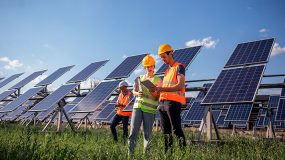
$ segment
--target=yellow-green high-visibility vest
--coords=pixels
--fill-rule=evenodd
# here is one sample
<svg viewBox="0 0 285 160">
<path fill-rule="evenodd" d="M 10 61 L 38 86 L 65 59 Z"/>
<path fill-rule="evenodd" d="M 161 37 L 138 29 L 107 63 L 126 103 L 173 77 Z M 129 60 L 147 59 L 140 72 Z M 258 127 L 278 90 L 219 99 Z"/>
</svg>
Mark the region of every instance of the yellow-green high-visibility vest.
<svg viewBox="0 0 285 160">
<path fill-rule="evenodd" d="M 143 112 L 152 113 L 150 114 L 155 114 L 157 109 L 158 103 L 159 103 L 158 98 L 153 97 L 146 87 L 139 82 L 138 85 L 140 85 L 141 91 L 142 89 L 143 96 L 141 97 L 136 97 L 135 103 L 133 108 L 138 108 L 142 110 Z M 154 75 L 154 76 L 151 80 L 151 81 L 154 85 L 158 86 L 161 80 L 158 76 Z M 139 77 L 139 81 L 143 81 L 147 79 L 147 77 L 146 75 L 142 75 L 140 76 Z"/>
</svg>

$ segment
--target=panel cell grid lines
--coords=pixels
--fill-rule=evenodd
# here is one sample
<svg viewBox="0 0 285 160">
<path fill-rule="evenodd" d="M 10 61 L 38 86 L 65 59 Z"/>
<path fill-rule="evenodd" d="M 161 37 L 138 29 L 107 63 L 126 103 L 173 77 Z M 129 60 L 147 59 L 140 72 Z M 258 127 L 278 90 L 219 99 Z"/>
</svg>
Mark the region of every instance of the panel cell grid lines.
<svg viewBox="0 0 285 160">
<path fill-rule="evenodd" d="M 281 96 L 270 96 L 269 99 L 268 104 L 268 108 L 277 108 L 278 106 L 279 101 L 280 97 Z"/>
<path fill-rule="evenodd" d="M 276 116 L 275 120 L 278 121 L 284 121 L 285 119 L 285 99 L 283 98 L 281 98 L 278 105 Z"/>
<path fill-rule="evenodd" d="M 73 65 L 74 66 L 69 66 L 61 68 L 60 68 L 47 77 L 43 80 L 37 84 L 35 85 L 38 86 L 44 86 L 48 85 L 52 83 L 61 76 L 75 66 Z"/>
<path fill-rule="evenodd" d="M 179 62 L 185 65 L 185 67 L 186 69 L 189 65 L 194 59 L 199 52 L 202 46 L 198 46 L 194 47 L 188 48 L 183 49 L 175 50 L 173 54 L 174 59 Z M 160 75 L 160 74 L 164 74 L 164 73 L 168 67 L 168 65 L 167 64 L 163 64 L 158 70 L 155 74 Z"/>
<path fill-rule="evenodd" d="M 265 68 L 265 65 L 261 65 L 259 66 L 246 67 L 244 68 L 239 68 L 223 70 L 220 74 L 217 79 L 208 92 L 203 101 L 202 104 L 215 104 L 230 103 L 253 102 L 256 93 L 263 73 Z"/>
<path fill-rule="evenodd" d="M 245 43 L 238 44 L 230 58 L 227 63 L 225 67 L 230 67 L 234 66 L 250 64 L 259 63 L 265 63 L 267 62 L 272 48 L 274 43 L 274 39 L 272 37 L 271 39 L 267 39 L 258 41 L 256 41 Z"/>
<path fill-rule="evenodd" d="M 85 68 L 80 72 L 77 74 L 66 83 L 69 83 L 80 82 L 84 81 L 88 78 L 95 72 L 107 63 L 110 60 L 103 60 L 105 61 L 101 61 L 92 63 Z"/>
<path fill-rule="evenodd" d="M 84 97 L 70 113 L 75 112 L 80 113 L 85 113 L 94 112 L 96 109 L 98 107 L 107 100 L 112 93 L 118 86 L 121 81 L 122 80 L 119 80 L 115 81 L 108 81 L 102 82 L 92 90 L 89 94 Z"/>
<path fill-rule="evenodd" d="M 225 121 L 248 121 L 251 113 L 252 107 L 253 109 L 253 104 L 232 104 L 229 109 L 227 113 L 227 115 L 225 119 Z"/>
<path fill-rule="evenodd" d="M 8 78 L 7 78 L 0 82 L 0 88 L 1 88 L 9 83 L 17 78 L 23 74 L 24 73 L 19 73 L 21 74 L 16 74 L 11 76 Z"/>
<path fill-rule="evenodd" d="M 10 112 L 16 109 L 30 98 L 34 96 L 39 92 L 42 90 L 43 90 L 44 87 L 39 87 L 35 88 L 32 88 L 27 91 L 23 94 L 21 95 L 13 101 L 1 109 L 0 112 Z"/>
<path fill-rule="evenodd" d="M 206 107 L 202 107 L 200 103 L 201 102 L 194 102 L 193 104 L 187 113 L 184 120 L 187 121 L 200 121 L 202 120 L 206 110 Z"/>
<path fill-rule="evenodd" d="M 48 109 L 56 104 L 62 99 L 69 93 L 79 85 L 77 84 L 70 84 L 66 85 L 63 85 L 49 95 L 41 101 L 38 103 L 32 108 L 28 111 L 36 112 L 39 112 L 48 110 Z"/>
<path fill-rule="evenodd" d="M 128 57 L 114 70 L 105 78 L 105 80 L 109 79 L 113 79 L 126 78 L 133 72 L 135 68 L 137 68 L 139 64 L 140 64 L 142 60 L 147 54 L 141 54 L 143 55 L 132 56 Z"/>
<path fill-rule="evenodd" d="M 4 91 L 4 92 L 0 94 L 0 101 L 4 100 L 5 98 L 16 92 L 16 90 L 7 90 L 9 91 Z"/>
<path fill-rule="evenodd" d="M 45 70 L 41 71 L 35 72 L 30 75 L 21 81 L 16 84 L 9 89 L 18 89 L 24 86 L 29 83 L 29 82 L 33 80 L 44 73 L 45 72 L 47 71 Z"/>
<path fill-rule="evenodd" d="M 98 120 L 103 119 L 107 119 L 107 118 L 115 109 L 115 103 L 110 103 L 106 105 L 96 117 L 95 119 Z"/>
</svg>

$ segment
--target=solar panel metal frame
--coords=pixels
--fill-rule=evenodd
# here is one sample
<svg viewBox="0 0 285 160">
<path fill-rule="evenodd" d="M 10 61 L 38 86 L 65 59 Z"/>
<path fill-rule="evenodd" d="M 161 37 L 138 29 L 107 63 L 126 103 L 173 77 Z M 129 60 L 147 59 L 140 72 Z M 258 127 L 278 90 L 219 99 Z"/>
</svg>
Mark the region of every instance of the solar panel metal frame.
<svg viewBox="0 0 285 160">
<path fill-rule="evenodd" d="M 67 83 L 75 83 L 84 81 L 93 74 L 106 64 L 109 60 L 102 60 L 104 61 L 100 61 L 94 62 L 90 64 L 74 76 L 69 80 L 68 79 Z M 83 76 L 81 75 L 89 69 L 87 68 L 94 64 L 95 65 L 97 63 L 103 63 L 98 67 L 96 68 L 86 76 L 84 77 L 86 78 L 82 78 L 79 76 Z"/>
<path fill-rule="evenodd" d="M 53 92 L 46 97 L 44 99 L 35 105 L 33 108 L 31 108 L 28 112 L 43 112 L 43 111 L 47 111 L 51 107 L 55 105 L 62 99 L 63 99 L 66 95 L 76 88 L 79 84 L 76 83 L 75 84 L 66 84 L 66 85 L 63 85 Z M 56 100 L 52 100 L 52 102 L 49 102 L 51 98 L 53 98 L 53 96 L 55 96 L 56 94 L 61 93 L 61 95 L 60 96 L 57 96 L 57 99 Z M 45 108 L 39 107 L 43 105 Z M 66 90 L 63 90 L 66 87 L 67 88 Z M 62 92 L 63 92 L 62 94 L 60 91 L 63 90 Z M 65 91 L 65 92 L 63 92 L 63 91 Z M 45 103 L 47 103 L 46 105 Z M 64 93 L 64 94 L 63 94 Z M 49 103 L 48 102 L 49 102 Z"/>
<path fill-rule="evenodd" d="M 228 110 L 227 114 L 224 120 L 225 121 L 236 122 L 245 121 L 249 121 L 250 116 L 253 106 L 253 104 L 249 104 L 249 103 L 247 104 L 232 104 Z M 230 120 L 230 115 L 231 117 L 230 113 L 234 110 L 235 111 L 238 111 L 233 109 L 237 109 L 245 111 L 244 109 L 246 109 L 250 108 L 248 113 L 249 113 L 247 117 L 247 119 L 233 119 L 232 116 Z M 237 117 L 236 114 L 237 113 L 234 113 L 235 117 Z M 246 106 L 241 106 L 241 105 L 245 105 Z M 232 108 L 235 107 L 237 108 Z M 247 107 L 249 108 L 244 108 Z M 240 115 L 239 117 L 241 117 Z"/>
<path fill-rule="evenodd" d="M 121 63 L 109 74 L 108 75 L 104 80 L 120 79 L 124 78 L 128 78 L 133 71 L 140 65 L 143 58 L 147 55 L 149 54 L 141 54 L 139 55 L 129 56 L 127 58 L 125 58 L 123 62 Z M 125 62 L 127 59 L 128 58 L 135 57 L 139 57 L 137 56 L 142 56 L 139 58 L 141 58 L 140 62 L 136 65 L 135 66 L 128 74 L 123 76 L 124 75 L 118 76 L 112 76 L 112 74 L 115 74 L 113 73 L 118 72 L 117 69 L 119 70 L 119 67 L 123 66 L 125 63 Z"/>
<path fill-rule="evenodd" d="M 15 110 L 20 106 L 38 93 L 44 89 L 44 87 L 34 87 L 36 88 L 32 88 L 27 91 L 8 104 L 0 110 L 0 112 L 11 112 Z"/>
<path fill-rule="evenodd" d="M 279 97 L 285 98 L 285 88 L 282 88 L 281 92 L 281 96 Z M 285 85 L 285 78 L 283 82 Z"/>
<path fill-rule="evenodd" d="M 131 100 L 126 106 L 123 110 L 123 112 L 132 112 L 133 111 L 133 107 L 135 103 L 136 98 L 134 95 L 133 98 Z"/>
<path fill-rule="evenodd" d="M 252 41 L 244 42 L 237 44 L 237 45 L 230 56 L 224 68 L 228 68 L 241 66 L 250 65 L 256 64 L 267 63 L 269 60 L 275 41 L 275 38 L 268 38 L 266 39 L 256 40 Z M 268 53 L 267 59 L 264 61 L 255 62 L 249 63 L 244 63 L 229 65 L 228 64 L 230 61 L 232 57 L 233 55 L 234 57 L 234 53 L 238 46 L 244 44 L 263 41 L 265 40 L 273 40 L 271 48 L 269 52 Z"/>
<path fill-rule="evenodd" d="M 0 88 L 1 88 L 11 82 L 19 77 L 25 73 L 18 73 L 20 74 L 15 74 L 7 78 L 0 82 Z"/>
<path fill-rule="evenodd" d="M 76 108 L 80 105 L 82 105 L 80 104 L 86 100 L 83 100 L 90 97 L 88 96 L 92 97 L 90 95 L 94 94 L 92 93 L 96 91 L 96 88 L 104 83 L 113 82 L 117 82 L 117 86 L 122 80 L 116 80 L 114 81 L 106 81 L 102 82 L 98 85 L 89 93 L 76 105 L 77 106 L 73 108 L 76 110 L 72 110 L 68 113 L 90 113 L 95 111 L 97 107 L 98 107 L 104 103 L 112 94 L 116 88 L 103 99 L 97 106 L 94 110 L 78 110 L 78 108 Z"/>
<path fill-rule="evenodd" d="M 12 89 L 17 89 L 21 88 L 29 83 L 33 80 L 40 76 L 41 75 L 48 70 L 43 70 L 41 71 L 34 72 L 27 77 L 16 84 L 13 86 L 9 88 Z"/>
<path fill-rule="evenodd" d="M 13 89 L 15 90 L 10 90 L 4 91 L 4 92 L 0 94 L 0 101 L 4 100 L 6 98 L 16 92 L 18 90 Z"/>
<path fill-rule="evenodd" d="M 68 66 L 60 68 L 55 71 L 47 77 L 35 85 L 36 86 L 44 86 L 48 85 L 52 83 L 67 72 L 71 70 L 75 65 L 70 65 L 72 66 Z"/>
<path fill-rule="evenodd" d="M 193 57 L 192 60 L 191 58 L 188 64 L 183 64 L 186 65 L 185 68 L 186 71 L 188 67 L 193 61 L 201 50 L 201 48 L 204 46 L 195 46 L 193 47 L 188 47 L 174 50 L 174 53 L 172 54 L 175 54 L 175 51 L 183 50 L 186 49 L 195 48 L 199 47 L 197 51 Z M 164 74 L 166 70 L 168 65 L 164 63 L 157 71 L 155 74 L 156 75 L 162 75 Z M 178 62 L 183 63 L 181 62 L 177 60 Z M 159 71 L 162 70 L 163 68 L 163 70 L 164 71 Z M 163 67 L 164 68 L 165 68 L 164 70 Z"/>
<path fill-rule="evenodd" d="M 263 70 L 262 71 L 258 82 L 254 93 L 252 99 L 249 101 L 232 101 L 216 102 L 204 102 L 208 95 L 209 94 L 210 94 L 212 89 L 214 88 L 215 84 L 216 83 L 218 79 L 221 75 L 222 72 L 220 74 L 213 85 L 211 87 L 208 91 L 201 104 L 204 105 L 222 104 L 230 104 L 247 103 L 253 103 L 255 99 L 257 91 L 258 91 L 260 83 L 261 83 L 262 79 L 262 75 L 264 74 L 266 67 L 266 65 L 264 64 L 261 65 L 247 66 L 246 67 L 230 68 L 223 69 L 222 71 L 232 70 L 240 69 L 244 69 L 254 67 L 258 67 L 263 66 Z"/>
</svg>

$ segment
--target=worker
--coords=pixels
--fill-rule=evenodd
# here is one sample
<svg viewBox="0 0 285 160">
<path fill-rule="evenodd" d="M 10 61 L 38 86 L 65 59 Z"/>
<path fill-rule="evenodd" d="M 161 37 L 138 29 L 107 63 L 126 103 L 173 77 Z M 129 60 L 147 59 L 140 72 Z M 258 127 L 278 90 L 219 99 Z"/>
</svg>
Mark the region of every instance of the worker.
<svg viewBox="0 0 285 160">
<path fill-rule="evenodd" d="M 137 138 L 141 125 L 141 123 L 143 123 L 144 141 L 143 146 L 144 144 L 144 153 L 149 153 L 150 145 L 152 134 L 152 129 L 155 118 L 155 115 L 157 111 L 159 95 L 157 91 L 147 89 L 144 85 L 141 84 L 141 81 L 150 80 L 153 84 L 157 86 L 161 86 L 162 82 L 160 78 L 158 76 L 154 75 L 155 64 L 155 60 L 152 56 L 149 55 L 145 56 L 142 62 L 144 68 L 146 72 L 146 74 L 145 75 L 141 75 L 136 78 L 135 81 L 133 88 L 133 93 L 136 97 L 136 98 L 132 113 L 131 122 L 129 141 L 129 154 L 133 156 L 136 145 Z"/>
<path fill-rule="evenodd" d="M 119 87 L 120 93 L 118 97 L 118 99 L 115 106 L 117 109 L 116 115 L 115 116 L 110 126 L 114 141 L 118 141 L 117 133 L 116 131 L 116 127 L 122 120 L 123 128 L 123 142 L 125 143 L 126 140 L 128 136 L 128 127 L 129 117 L 131 116 L 131 112 L 123 112 L 123 110 L 129 102 L 132 95 L 132 93 L 127 89 L 128 83 L 124 81 L 123 81 L 119 83 Z"/>
<path fill-rule="evenodd" d="M 180 149 L 187 145 L 186 144 L 184 133 L 181 126 L 181 116 L 180 116 L 182 105 L 186 104 L 185 91 L 185 66 L 182 64 L 174 60 L 173 55 L 173 51 L 172 47 L 168 44 L 161 44 L 158 50 L 158 54 L 164 63 L 168 65 L 168 69 L 165 71 L 163 80 L 162 87 L 157 87 L 155 91 L 160 92 L 160 97 L 159 99 L 160 103 L 158 109 L 160 114 L 162 130 L 164 135 L 165 145 L 165 151 L 166 153 L 173 143 L 172 129 L 179 141 Z"/>
</svg>

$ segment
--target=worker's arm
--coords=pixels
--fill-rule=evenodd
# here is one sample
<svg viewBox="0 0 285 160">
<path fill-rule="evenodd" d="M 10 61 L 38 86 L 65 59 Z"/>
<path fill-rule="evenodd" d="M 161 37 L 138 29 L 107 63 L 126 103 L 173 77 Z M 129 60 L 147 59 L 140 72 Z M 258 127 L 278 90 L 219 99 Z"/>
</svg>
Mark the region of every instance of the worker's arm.
<svg viewBox="0 0 285 160">
<path fill-rule="evenodd" d="M 178 91 L 184 88 L 185 86 L 185 76 L 183 74 L 179 74 L 178 76 L 177 74 L 177 79 L 178 83 L 175 85 L 171 87 L 158 87 L 155 89 L 159 92 L 163 91 L 168 92 L 173 92 Z"/>
<path fill-rule="evenodd" d="M 140 77 L 136 78 L 135 82 L 133 86 L 133 92 L 134 96 L 141 97 L 142 96 L 142 92 L 139 91 L 139 85 L 138 87 L 139 83 L 138 85 L 139 78 Z"/>
</svg>

